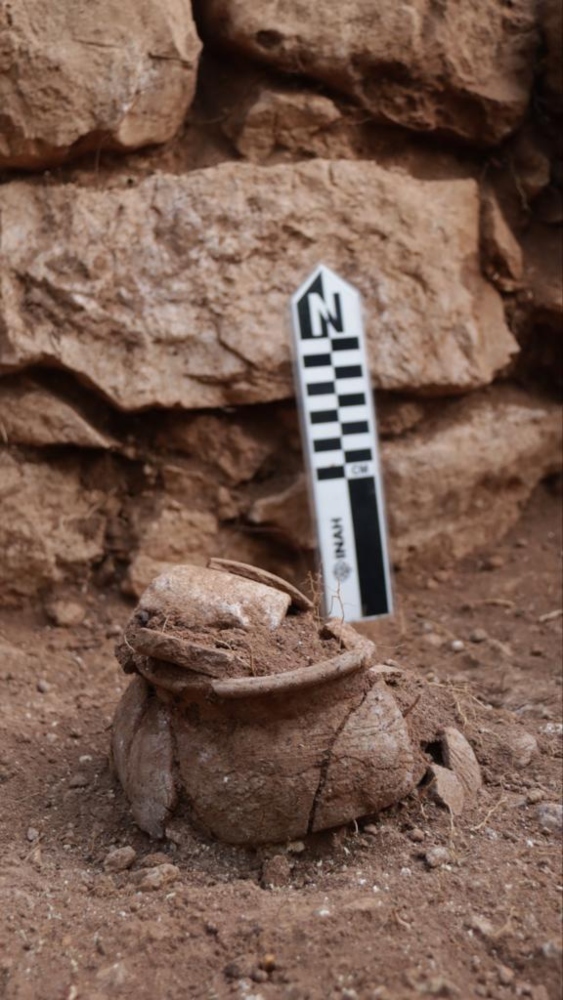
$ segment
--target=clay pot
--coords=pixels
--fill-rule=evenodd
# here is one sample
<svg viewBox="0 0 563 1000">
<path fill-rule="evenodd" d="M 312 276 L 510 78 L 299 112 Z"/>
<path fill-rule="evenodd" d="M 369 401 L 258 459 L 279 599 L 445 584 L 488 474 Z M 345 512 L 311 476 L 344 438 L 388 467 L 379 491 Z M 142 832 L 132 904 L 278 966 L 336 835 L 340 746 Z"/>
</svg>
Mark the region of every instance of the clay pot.
<svg viewBox="0 0 563 1000">
<path fill-rule="evenodd" d="M 181 798 L 193 823 L 223 841 L 239 844 L 288 841 L 376 812 L 403 798 L 419 782 L 427 766 L 423 755 L 411 741 L 406 722 L 380 668 L 375 667 L 375 648 L 350 627 L 336 621 L 318 622 L 308 599 L 285 583 L 251 567 L 216 562 L 208 569 L 181 566 L 155 580 L 144 594 L 128 626 L 117 654 L 124 669 L 138 674 L 122 698 L 114 720 L 112 751 L 114 764 L 139 826 L 154 836 L 162 836 L 169 816 Z M 307 649 L 321 654 L 316 662 L 307 662 Z"/>
</svg>

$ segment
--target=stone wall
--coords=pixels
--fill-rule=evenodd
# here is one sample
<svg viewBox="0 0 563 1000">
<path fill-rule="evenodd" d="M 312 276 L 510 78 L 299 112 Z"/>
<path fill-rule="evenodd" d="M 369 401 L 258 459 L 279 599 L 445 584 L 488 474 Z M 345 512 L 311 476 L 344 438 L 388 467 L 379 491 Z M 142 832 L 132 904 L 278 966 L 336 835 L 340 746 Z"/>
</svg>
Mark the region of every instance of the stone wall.
<svg viewBox="0 0 563 1000">
<path fill-rule="evenodd" d="M 11 605 L 72 585 L 114 585 L 136 594 L 162 564 L 219 555 L 248 560 L 303 581 L 311 565 L 313 542 L 292 386 L 287 299 L 320 260 L 357 285 L 363 296 L 370 364 L 380 425 L 393 558 L 397 565 L 455 559 L 497 537 L 514 522 L 536 483 L 559 467 L 561 423 L 556 394 L 562 322 L 561 275 L 561 9 L 556 0 L 516 0 L 508 6 L 493 0 L 416 0 L 399 6 L 371 0 L 311 4 L 259 0 L 143 0 L 75 5 L 68 0 L 25 0 L 0 6 L 0 548 L 0 600 Z"/>
</svg>

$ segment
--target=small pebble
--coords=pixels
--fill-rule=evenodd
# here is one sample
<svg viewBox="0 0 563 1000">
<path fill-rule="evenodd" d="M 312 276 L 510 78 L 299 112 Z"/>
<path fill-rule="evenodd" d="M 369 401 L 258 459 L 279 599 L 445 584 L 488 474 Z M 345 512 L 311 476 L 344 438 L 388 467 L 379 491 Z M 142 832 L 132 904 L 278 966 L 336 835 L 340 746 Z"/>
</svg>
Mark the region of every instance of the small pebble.
<svg viewBox="0 0 563 1000">
<path fill-rule="evenodd" d="M 483 937 L 488 938 L 492 937 L 494 934 L 494 928 L 491 922 L 487 917 L 476 914 L 471 914 L 468 919 L 468 925 L 474 930 L 478 931 Z"/>
<path fill-rule="evenodd" d="M 262 969 L 258 968 L 251 971 L 251 978 L 254 982 L 261 983 L 267 982 L 269 977 L 267 972 Z"/>
<path fill-rule="evenodd" d="M 132 846 L 127 846 L 114 849 L 108 852 L 103 862 L 103 867 L 106 872 L 115 873 L 124 871 L 130 867 L 136 859 L 136 852 Z"/>
<path fill-rule="evenodd" d="M 481 565 L 481 568 L 486 571 L 492 571 L 501 568 L 505 565 L 505 560 L 503 556 L 499 554 L 495 554 L 485 559 Z"/>
<path fill-rule="evenodd" d="M 138 886 L 141 891 L 156 891 L 175 883 L 180 877 L 180 871 L 177 866 L 170 864 L 164 864 L 153 868 L 145 870 L 141 873 L 141 877 L 139 881 Z"/>
<path fill-rule="evenodd" d="M 484 629 L 480 628 L 476 628 L 472 630 L 469 636 L 470 641 L 474 643 L 480 643 L 486 641 L 488 637 L 487 633 Z"/>
<path fill-rule="evenodd" d="M 425 834 L 423 830 L 417 827 L 410 830 L 408 835 L 411 841 L 418 843 L 423 842 L 425 838 Z"/>
<path fill-rule="evenodd" d="M 440 997 L 453 997 L 459 995 L 459 991 L 457 987 L 442 976 L 438 976 L 428 979 L 424 984 L 424 993 L 429 996 Z"/>
<path fill-rule="evenodd" d="M 541 727 L 540 732 L 548 736 L 563 736 L 563 723 L 559 723 L 549 722 Z"/>
<path fill-rule="evenodd" d="M 170 859 L 168 855 L 163 852 L 154 852 L 143 857 L 140 863 L 142 868 L 153 868 L 161 865 L 170 863 Z"/>
<path fill-rule="evenodd" d="M 447 863 L 451 860 L 450 853 L 445 847 L 437 846 L 429 849 L 424 856 L 426 863 L 430 869 L 435 869 Z"/>
<path fill-rule="evenodd" d="M 542 944 L 540 950 L 543 957 L 556 963 L 559 963 L 563 957 L 563 943 L 554 939 L 549 939 Z"/>
<path fill-rule="evenodd" d="M 554 832 L 560 832 L 563 828 L 563 805 L 555 802 L 542 802 L 537 807 L 536 813 L 541 828 L 547 831 Z"/>
<path fill-rule="evenodd" d="M 74 627 L 80 625 L 84 620 L 86 612 L 84 607 L 77 602 L 61 600 L 57 600 L 48 605 L 46 609 L 49 619 L 55 624 L 61 627 Z"/>
<path fill-rule="evenodd" d="M 373 824 L 368 824 L 364 826 L 362 832 L 370 836 L 378 836 L 378 827 Z"/>
<path fill-rule="evenodd" d="M 504 965 L 498 965 L 498 974 L 499 982 L 503 985 L 507 986 L 513 983 L 515 977 L 514 973 L 511 969 Z"/>
<path fill-rule="evenodd" d="M 26 837 L 29 842 L 33 842 L 37 840 L 39 836 L 39 831 L 35 828 L 29 827 L 26 834 Z"/>
<path fill-rule="evenodd" d="M 423 635 L 423 640 L 425 644 L 433 648 L 437 649 L 442 647 L 444 642 L 443 638 L 434 632 L 430 632 Z"/>
<path fill-rule="evenodd" d="M 88 776 L 81 772 L 76 772 L 69 780 L 69 788 L 83 788 L 89 785 L 89 781 Z"/>
<path fill-rule="evenodd" d="M 43 679 L 39 679 L 36 684 L 36 688 L 38 692 L 44 694 L 50 692 L 50 685 L 47 681 Z"/>
<path fill-rule="evenodd" d="M 452 641 L 450 647 L 453 652 L 456 653 L 463 651 L 465 648 L 465 643 L 461 640 L 457 639 Z"/>
<path fill-rule="evenodd" d="M 536 788 L 531 788 L 526 797 L 529 804 L 535 804 L 540 802 L 545 798 L 544 793 L 542 789 Z"/>
<path fill-rule="evenodd" d="M 287 850 L 289 853 L 298 854 L 303 853 L 306 849 L 304 841 L 295 841 L 287 844 Z"/>
<path fill-rule="evenodd" d="M 259 963 L 259 967 L 268 973 L 273 971 L 276 967 L 276 956 L 272 953 L 266 953 L 263 957 Z"/>
</svg>

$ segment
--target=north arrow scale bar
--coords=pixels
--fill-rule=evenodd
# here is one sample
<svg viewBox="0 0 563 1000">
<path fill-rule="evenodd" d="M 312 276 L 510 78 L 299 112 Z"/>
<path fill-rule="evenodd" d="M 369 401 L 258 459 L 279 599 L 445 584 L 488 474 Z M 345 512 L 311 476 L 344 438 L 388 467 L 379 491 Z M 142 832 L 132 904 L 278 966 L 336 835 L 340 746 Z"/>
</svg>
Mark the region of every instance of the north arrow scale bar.
<svg viewBox="0 0 563 1000">
<path fill-rule="evenodd" d="M 326 614 L 350 621 L 378 617 L 392 612 L 392 596 L 375 416 L 370 378 L 366 358 L 360 296 L 356 289 L 328 268 L 321 264 L 292 297 L 292 311 L 296 381 L 312 498 L 314 505 L 322 570 Z"/>
</svg>

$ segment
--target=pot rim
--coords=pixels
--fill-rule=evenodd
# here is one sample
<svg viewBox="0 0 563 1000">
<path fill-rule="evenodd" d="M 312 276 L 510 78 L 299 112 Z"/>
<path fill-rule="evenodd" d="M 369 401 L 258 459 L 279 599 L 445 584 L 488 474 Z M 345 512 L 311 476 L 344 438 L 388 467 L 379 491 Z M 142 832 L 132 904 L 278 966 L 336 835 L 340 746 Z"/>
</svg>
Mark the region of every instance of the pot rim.
<svg viewBox="0 0 563 1000">
<path fill-rule="evenodd" d="M 199 697 L 213 695 L 222 700 L 251 698 L 293 693 L 327 683 L 352 674 L 369 666 L 365 650 L 357 649 L 346 651 L 333 657 L 314 664 L 272 675 L 219 679 L 201 674 L 194 674 L 190 678 L 187 672 L 169 678 L 164 675 L 159 676 L 158 661 L 147 659 L 145 663 L 138 665 L 139 672 L 152 685 L 178 695 Z M 161 660 L 162 667 L 171 667 L 178 670 L 177 665 Z"/>
<path fill-rule="evenodd" d="M 362 669 L 365 664 L 365 655 L 363 650 L 348 650 L 329 659 L 278 674 L 253 677 L 231 678 L 211 681 L 210 688 L 220 698 L 233 699 L 261 696 L 280 693 L 286 693 L 312 687 L 349 675 Z"/>
</svg>

